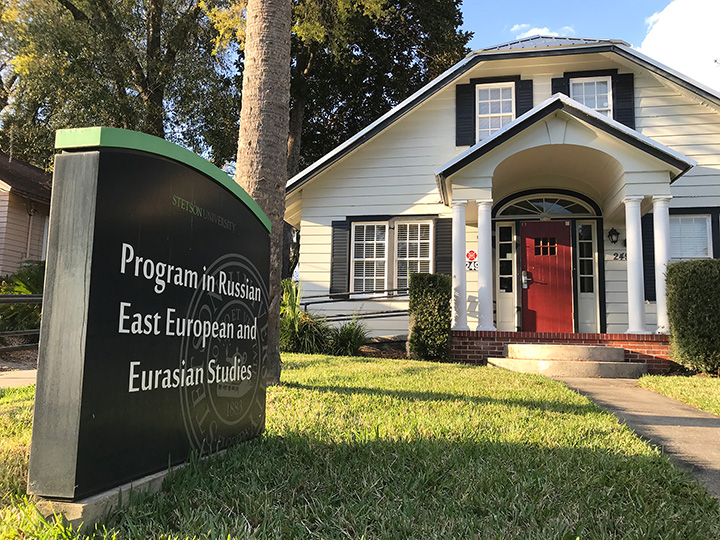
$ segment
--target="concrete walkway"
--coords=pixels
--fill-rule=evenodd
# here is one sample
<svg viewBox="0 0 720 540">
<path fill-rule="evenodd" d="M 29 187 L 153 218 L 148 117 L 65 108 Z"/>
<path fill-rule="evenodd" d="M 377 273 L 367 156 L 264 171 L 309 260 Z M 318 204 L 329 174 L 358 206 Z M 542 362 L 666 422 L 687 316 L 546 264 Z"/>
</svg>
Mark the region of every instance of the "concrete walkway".
<svg viewBox="0 0 720 540">
<path fill-rule="evenodd" d="M 32 385 L 36 383 L 37 370 L 17 370 L 13 371 L 0 372 L 0 388 L 16 388 L 22 386 Z"/>
<path fill-rule="evenodd" d="M 677 463 L 707 487 L 709 493 L 720 499 L 720 416 L 705 412 L 678 401 L 637 386 L 637 379 L 556 378 L 572 389 L 586 396 L 603 408 L 612 413 L 640 436 L 659 447 Z"/>
</svg>

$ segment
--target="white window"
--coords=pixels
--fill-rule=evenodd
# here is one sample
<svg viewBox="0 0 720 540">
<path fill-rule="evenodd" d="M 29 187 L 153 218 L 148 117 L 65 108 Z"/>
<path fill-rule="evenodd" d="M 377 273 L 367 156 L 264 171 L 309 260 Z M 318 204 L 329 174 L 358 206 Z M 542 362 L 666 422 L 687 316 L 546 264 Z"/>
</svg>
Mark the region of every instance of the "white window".
<svg viewBox="0 0 720 540">
<path fill-rule="evenodd" d="M 396 227 L 396 287 L 400 289 L 409 288 L 409 274 L 414 273 L 430 273 L 432 269 L 432 236 L 431 232 L 432 226 L 431 222 L 419 223 L 397 222 Z"/>
<path fill-rule="evenodd" d="M 351 292 L 361 292 L 382 291 L 393 288 L 407 289 L 409 285 L 409 277 L 411 273 L 429 273 L 433 271 L 434 238 L 432 221 L 416 221 L 392 220 L 388 222 L 378 222 L 354 223 L 352 229 L 351 270 Z"/>
<path fill-rule="evenodd" d="M 596 111 L 608 117 L 612 117 L 612 87 L 610 75 L 603 77 L 598 77 L 578 78 L 570 80 L 570 97 L 575 100 Z"/>
<path fill-rule="evenodd" d="M 353 238 L 351 260 L 351 280 L 353 292 L 379 291 L 387 289 L 387 223 L 354 223 L 353 228 Z"/>
<path fill-rule="evenodd" d="M 478 141 L 488 137 L 493 133 L 513 121 L 515 117 L 514 88 L 514 82 L 502 83 L 481 84 L 476 86 L 477 112 L 476 124 Z"/>
<path fill-rule="evenodd" d="M 677 261 L 701 258 L 708 258 L 712 257 L 712 253 L 710 216 L 706 215 L 688 216 L 676 216 L 670 216 L 670 253 L 671 261 Z"/>
</svg>

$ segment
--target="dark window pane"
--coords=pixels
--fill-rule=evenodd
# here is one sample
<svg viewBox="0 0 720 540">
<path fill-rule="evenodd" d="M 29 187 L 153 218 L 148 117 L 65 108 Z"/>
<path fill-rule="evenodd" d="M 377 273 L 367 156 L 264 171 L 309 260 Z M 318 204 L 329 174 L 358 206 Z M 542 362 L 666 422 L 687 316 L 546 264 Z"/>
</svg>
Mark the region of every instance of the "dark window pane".
<svg viewBox="0 0 720 540">
<path fill-rule="evenodd" d="M 503 275 L 512 275 L 512 260 L 500 260 L 499 263 L 500 274 Z"/>
<path fill-rule="evenodd" d="M 581 277 L 580 280 L 580 291 L 584 293 L 589 293 L 593 292 L 593 278 L 591 277 Z"/>
<path fill-rule="evenodd" d="M 512 228 L 510 227 L 500 227 L 499 230 L 499 238 L 501 242 L 508 242 L 512 241 Z"/>
<path fill-rule="evenodd" d="M 513 288 L 513 278 L 511 277 L 500 277 L 499 282 L 500 286 L 500 290 L 504 291 L 505 292 L 512 292 Z"/>
<path fill-rule="evenodd" d="M 593 275 L 593 261 L 591 260 L 581 260 L 580 263 L 580 274 L 583 275 Z"/>
<path fill-rule="evenodd" d="M 542 239 L 536 238 L 534 240 L 534 245 L 537 246 L 541 245 L 541 240 Z"/>
<path fill-rule="evenodd" d="M 553 256 L 556 255 L 556 245 L 555 247 L 554 245 L 549 248 L 549 254 Z"/>
<path fill-rule="evenodd" d="M 535 250 L 535 255 L 540 255 L 541 253 L 541 249 L 540 247 L 536 247 Z"/>
<path fill-rule="evenodd" d="M 547 245 L 546 245 L 542 247 L 542 255 L 548 255 L 548 249 Z"/>
<path fill-rule="evenodd" d="M 548 239 L 548 244 L 552 246 L 555 246 L 556 244 L 556 238 L 554 237 Z"/>
<path fill-rule="evenodd" d="M 579 253 L 580 257 L 585 258 L 592 258 L 593 255 L 592 250 L 592 243 L 590 242 L 580 242 L 579 247 Z"/>
<path fill-rule="evenodd" d="M 507 258 L 512 255 L 512 244 L 508 244 L 504 243 L 505 244 L 500 244 L 499 251 L 499 259 L 503 259 Z"/>
<path fill-rule="evenodd" d="M 588 224 L 578 225 L 578 234 L 580 240 L 592 240 L 592 226 Z"/>
</svg>

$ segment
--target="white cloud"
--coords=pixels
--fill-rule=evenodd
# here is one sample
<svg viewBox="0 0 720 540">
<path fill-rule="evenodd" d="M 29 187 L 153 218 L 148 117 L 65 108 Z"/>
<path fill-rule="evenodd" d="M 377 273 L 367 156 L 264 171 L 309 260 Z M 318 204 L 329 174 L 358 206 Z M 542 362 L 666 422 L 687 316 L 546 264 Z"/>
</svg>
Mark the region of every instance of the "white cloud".
<svg viewBox="0 0 720 540">
<path fill-rule="evenodd" d="M 509 31 L 514 34 L 516 39 L 520 39 L 536 35 L 551 36 L 571 36 L 575 34 L 574 29 L 569 26 L 565 26 L 556 31 L 555 30 L 551 30 L 547 27 L 533 27 L 532 25 L 523 23 L 524 24 L 515 24 Z"/>
<path fill-rule="evenodd" d="M 720 18 L 720 2 L 716 0 L 673 0 L 665 9 L 648 17 L 645 22 L 648 26 L 647 34 L 639 49 L 644 54 L 720 92 L 720 64 L 714 61 L 720 58 L 720 41 L 717 37 L 717 25 Z"/>
</svg>

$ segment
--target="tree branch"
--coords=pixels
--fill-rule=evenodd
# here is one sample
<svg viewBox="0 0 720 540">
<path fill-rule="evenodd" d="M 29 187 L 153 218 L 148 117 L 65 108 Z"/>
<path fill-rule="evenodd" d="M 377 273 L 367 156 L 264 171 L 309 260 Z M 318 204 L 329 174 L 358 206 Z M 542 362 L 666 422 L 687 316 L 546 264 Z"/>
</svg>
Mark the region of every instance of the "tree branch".
<svg viewBox="0 0 720 540">
<path fill-rule="evenodd" d="M 57 0 L 57 2 L 68 10 L 69 10 L 73 17 L 77 21 L 89 21 L 89 17 L 69 0 Z"/>
</svg>

